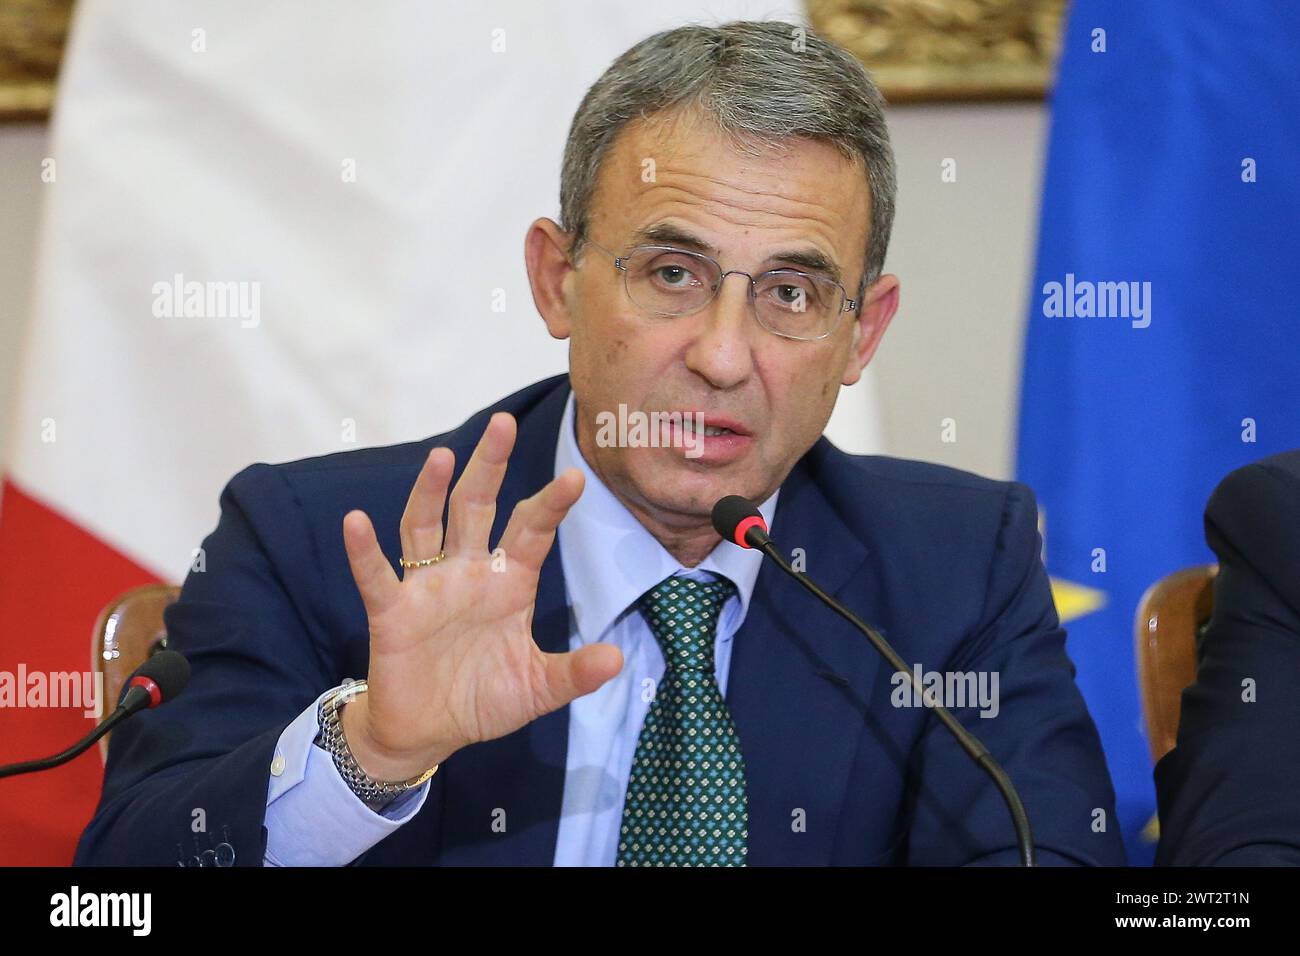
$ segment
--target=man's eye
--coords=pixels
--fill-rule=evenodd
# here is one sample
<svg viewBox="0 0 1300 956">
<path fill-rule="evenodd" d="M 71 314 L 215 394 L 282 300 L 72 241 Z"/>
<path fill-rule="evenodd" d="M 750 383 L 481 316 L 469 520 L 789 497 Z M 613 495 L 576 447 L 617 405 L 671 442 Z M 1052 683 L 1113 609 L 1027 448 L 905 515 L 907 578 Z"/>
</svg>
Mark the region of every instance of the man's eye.
<svg viewBox="0 0 1300 956">
<path fill-rule="evenodd" d="M 662 266 L 655 269 L 656 278 L 661 284 L 671 287 L 681 287 L 688 284 L 692 273 L 680 266 Z"/>
<path fill-rule="evenodd" d="M 799 312 L 806 311 L 815 307 L 819 304 L 815 288 L 810 284 L 805 284 L 786 282 L 773 284 L 767 291 L 775 303 L 779 306 L 790 311 Z"/>
</svg>

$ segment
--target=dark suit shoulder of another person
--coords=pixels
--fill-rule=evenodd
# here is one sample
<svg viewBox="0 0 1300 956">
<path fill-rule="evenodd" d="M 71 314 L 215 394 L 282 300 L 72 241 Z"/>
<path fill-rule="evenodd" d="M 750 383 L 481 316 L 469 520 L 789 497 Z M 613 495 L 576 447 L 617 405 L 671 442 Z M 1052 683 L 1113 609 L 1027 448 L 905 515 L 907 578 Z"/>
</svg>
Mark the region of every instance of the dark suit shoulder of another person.
<svg viewBox="0 0 1300 956">
<path fill-rule="evenodd" d="M 1227 475 L 1211 496 L 1205 514 L 1206 539 L 1220 561 L 1212 618 L 1198 645 L 1198 680 L 1184 692 L 1177 745 L 1157 766 L 1155 773 L 1162 833 L 1157 865 L 1300 865 L 1300 639 L 1300 452 L 1293 451 L 1261 460 Z"/>
</svg>

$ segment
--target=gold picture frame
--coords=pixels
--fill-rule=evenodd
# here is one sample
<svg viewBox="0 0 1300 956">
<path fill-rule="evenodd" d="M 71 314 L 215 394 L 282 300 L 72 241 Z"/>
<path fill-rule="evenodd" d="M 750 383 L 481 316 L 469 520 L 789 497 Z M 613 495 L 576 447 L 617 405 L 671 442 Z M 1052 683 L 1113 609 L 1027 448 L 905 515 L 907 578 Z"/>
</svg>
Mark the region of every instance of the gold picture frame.
<svg viewBox="0 0 1300 956">
<path fill-rule="evenodd" d="M 0 5 L 0 121 L 41 121 L 47 118 L 53 103 L 56 81 L 72 14 L 73 0 L 4 0 Z"/>
<path fill-rule="evenodd" d="M 889 102 L 1040 99 L 1050 91 L 1068 0 L 805 0 L 811 26 L 818 32 L 854 53 L 866 65 Z"/>
</svg>

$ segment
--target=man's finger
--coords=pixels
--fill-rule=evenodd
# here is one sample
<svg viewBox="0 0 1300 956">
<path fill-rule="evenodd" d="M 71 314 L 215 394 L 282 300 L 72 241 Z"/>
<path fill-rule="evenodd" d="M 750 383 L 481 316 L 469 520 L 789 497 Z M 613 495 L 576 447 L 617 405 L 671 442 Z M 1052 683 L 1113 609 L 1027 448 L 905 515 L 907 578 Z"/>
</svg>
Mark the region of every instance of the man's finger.
<svg viewBox="0 0 1300 956">
<path fill-rule="evenodd" d="M 343 522 L 343 533 L 345 548 L 352 574 L 359 590 L 368 618 L 373 619 L 384 612 L 396 599 L 401 585 L 378 543 L 372 523 L 364 511 L 354 510 L 345 515 Z"/>
<path fill-rule="evenodd" d="M 550 482 L 535 495 L 518 503 L 498 545 L 506 560 L 518 562 L 537 573 L 541 567 L 553 543 L 557 527 L 582 493 L 585 480 L 582 472 L 575 468 L 570 468 Z"/>
<path fill-rule="evenodd" d="M 515 418 L 507 413 L 496 413 L 492 418 L 451 494 L 444 548 L 448 554 L 466 554 L 478 556 L 487 552 L 489 538 L 495 516 L 497 499 L 516 436 Z"/>
<path fill-rule="evenodd" d="M 448 489 L 455 466 L 455 456 L 448 448 L 435 448 L 430 451 L 413 486 L 400 523 L 400 535 L 404 557 L 410 560 L 422 560 L 435 557 L 443 548 L 443 526 L 442 517 Z"/>
<path fill-rule="evenodd" d="M 572 652 L 544 654 L 547 689 L 547 699 L 542 702 L 548 713 L 566 705 L 576 698 L 593 692 L 621 671 L 623 664 L 623 654 L 616 646 L 603 643 L 592 643 Z"/>
</svg>

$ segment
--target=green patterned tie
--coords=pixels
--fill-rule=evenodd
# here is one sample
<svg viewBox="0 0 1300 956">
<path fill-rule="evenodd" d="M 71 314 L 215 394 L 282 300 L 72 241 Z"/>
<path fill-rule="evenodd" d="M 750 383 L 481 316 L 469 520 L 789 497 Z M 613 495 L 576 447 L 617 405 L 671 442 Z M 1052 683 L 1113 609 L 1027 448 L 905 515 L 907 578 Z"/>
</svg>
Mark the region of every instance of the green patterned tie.
<svg viewBox="0 0 1300 956">
<path fill-rule="evenodd" d="M 722 607 L 737 588 L 725 578 L 703 582 L 673 575 L 640 597 L 638 605 L 662 649 L 666 668 L 642 728 L 635 753 L 622 817 L 617 866 L 744 866 L 747 847 L 747 804 L 743 758 L 735 725 L 720 692 L 715 673 L 716 626 Z"/>
</svg>

